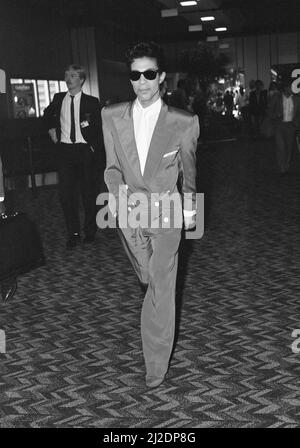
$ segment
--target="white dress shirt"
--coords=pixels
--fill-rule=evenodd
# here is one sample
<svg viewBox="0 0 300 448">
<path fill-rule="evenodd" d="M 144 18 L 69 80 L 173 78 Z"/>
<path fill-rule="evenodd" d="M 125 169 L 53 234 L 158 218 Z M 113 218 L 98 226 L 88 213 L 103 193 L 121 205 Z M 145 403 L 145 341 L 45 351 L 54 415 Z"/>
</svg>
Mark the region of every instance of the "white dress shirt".
<svg viewBox="0 0 300 448">
<path fill-rule="evenodd" d="M 160 97 L 159 99 L 149 106 L 144 109 L 137 98 L 135 102 L 133 108 L 133 118 L 135 138 L 137 147 L 140 164 L 141 172 L 143 176 L 147 157 L 154 129 L 158 119 L 159 114 L 161 109 L 162 103 Z"/>
<path fill-rule="evenodd" d="M 291 122 L 293 119 L 293 108 L 294 108 L 292 95 L 291 95 L 288 97 L 287 98 L 284 94 L 283 97 L 283 122 Z"/>
<path fill-rule="evenodd" d="M 72 142 L 70 138 L 71 126 L 71 96 L 68 91 L 63 100 L 62 104 L 60 117 L 61 129 L 61 142 L 64 143 L 71 144 Z M 75 133 L 76 139 L 75 143 L 88 143 L 84 139 L 81 132 L 80 123 L 80 103 L 82 92 L 82 90 L 74 96 L 74 107 L 75 129 Z"/>
<path fill-rule="evenodd" d="M 142 107 L 138 99 L 134 102 L 133 109 L 133 115 L 134 131 L 136 143 L 140 164 L 141 171 L 142 175 L 143 175 L 150 144 L 162 105 L 161 98 L 157 98 L 159 99 L 149 106 L 145 108 Z M 197 211 L 191 211 L 183 210 L 184 216 L 189 217 L 193 216 Z"/>
</svg>

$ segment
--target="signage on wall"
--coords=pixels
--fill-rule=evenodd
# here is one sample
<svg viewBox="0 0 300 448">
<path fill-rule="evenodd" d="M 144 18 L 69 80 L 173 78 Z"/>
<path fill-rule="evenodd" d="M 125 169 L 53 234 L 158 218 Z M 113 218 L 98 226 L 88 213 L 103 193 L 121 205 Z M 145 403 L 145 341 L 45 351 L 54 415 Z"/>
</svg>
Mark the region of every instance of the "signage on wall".
<svg viewBox="0 0 300 448">
<path fill-rule="evenodd" d="M 292 83 L 291 87 L 294 94 L 296 94 L 300 93 L 300 68 L 295 68 L 292 72 L 291 76 L 293 80 Z"/>
<path fill-rule="evenodd" d="M 299 94 L 300 92 L 300 64 L 286 64 L 276 65 L 272 66 L 271 71 L 272 74 L 276 81 L 280 82 L 283 79 L 290 79 L 291 81 L 291 87 L 294 94 Z"/>
<path fill-rule="evenodd" d="M 35 117 L 37 116 L 36 112 L 36 108 L 33 83 L 20 83 L 11 85 L 12 90 L 13 108 L 13 114 L 14 118 L 22 118 Z"/>
</svg>

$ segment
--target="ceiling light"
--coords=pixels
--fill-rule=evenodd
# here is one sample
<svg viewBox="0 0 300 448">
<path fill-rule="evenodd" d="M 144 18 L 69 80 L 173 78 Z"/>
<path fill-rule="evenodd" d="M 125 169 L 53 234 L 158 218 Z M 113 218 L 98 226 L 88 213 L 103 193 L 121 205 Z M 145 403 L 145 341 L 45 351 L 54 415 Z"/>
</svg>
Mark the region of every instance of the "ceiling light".
<svg viewBox="0 0 300 448">
<path fill-rule="evenodd" d="M 180 2 L 181 6 L 192 6 L 197 5 L 197 1 L 193 0 L 194 1 L 182 1 Z"/>
<path fill-rule="evenodd" d="M 175 8 L 171 9 L 167 9 L 161 10 L 161 17 L 168 17 L 177 16 L 178 14 L 178 10 Z"/>
<path fill-rule="evenodd" d="M 205 16 L 200 18 L 202 22 L 203 21 L 214 21 L 215 19 L 215 17 L 211 16 Z"/>
<path fill-rule="evenodd" d="M 218 32 L 227 31 L 227 27 L 219 27 L 214 29 L 216 30 L 214 31 Z"/>
<path fill-rule="evenodd" d="M 198 25 L 189 25 L 188 29 L 190 33 L 191 32 L 198 31 L 202 31 L 203 28 L 201 24 L 196 24 Z"/>
<path fill-rule="evenodd" d="M 207 38 L 207 42 L 211 42 L 218 41 L 218 36 L 208 36 Z"/>
</svg>

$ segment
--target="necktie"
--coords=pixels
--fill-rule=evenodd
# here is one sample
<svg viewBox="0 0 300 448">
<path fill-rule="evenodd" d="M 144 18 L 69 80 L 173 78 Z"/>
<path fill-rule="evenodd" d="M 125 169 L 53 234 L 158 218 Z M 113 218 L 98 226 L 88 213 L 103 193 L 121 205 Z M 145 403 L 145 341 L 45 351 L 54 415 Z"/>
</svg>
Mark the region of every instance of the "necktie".
<svg viewBox="0 0 300 448">
<path fill-rule="evenodd" d="M 75 124 L 74 107 L 74 96 L 71 95 L 71 125 L 70 138 L 73 144 L 74 143 L 76 142 L 75 128 Z"/>
</svg>

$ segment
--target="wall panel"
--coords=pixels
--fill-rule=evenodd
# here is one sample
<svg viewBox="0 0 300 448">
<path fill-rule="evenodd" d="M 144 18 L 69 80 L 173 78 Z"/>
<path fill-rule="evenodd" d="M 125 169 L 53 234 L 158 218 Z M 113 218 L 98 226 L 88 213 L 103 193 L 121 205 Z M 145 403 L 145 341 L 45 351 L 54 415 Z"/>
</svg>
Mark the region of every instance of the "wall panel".
<svg viewBox="0 0 300 448">
<path fill-rule="evenodd" d="M 42 11 L 31 8 L 26 8 L 26 2 L 6 2 L 2 7 L 0 17 L 0 54 L 1 68 L 5 69 L 9 77 L 39 78 L 42 79 L 58 79 L 62 77 L 65 65 L 71 60 L 71 45 L 69 29 L 60 17 L 51 10 L 48 15 Z"/>
<path fill-rule="evenodd" d="M 262 80 L 264 84 L 265 88 L 268 88 L 270 80 L 271 57 L 270 56 L 270 46 L 269 35 L 263 35 L 257 37 L 257 67 L 258 79 Z"/>
<path fill-rule="evenodd" d="M 73 62 L 77 64 L 81 65 L 85 68 L 87 77 L 85 82 L 83 86 L 83 91 L 88 94 L 95 96 L 99 98 L 99 93 L 98 74 L 96 54 L 95 37 L 95 33 L 93 28 L 76 28 L 71 31 L 72 52 L 73 58 Z"/>
<path fill-rule="evenodd" d="M 279 63 L 278 44 L 278 35 L 274 34 L 273 34 L 269 36 L 270 42 L 270 55 L 271 65 L 276 65 Z"/>
<path fill-rule="evenodd" d="M 249 81 L 253 79 L 255 79 L 254 80 L 258 78 L 257 55 L 257 42 L 256 37 L 252 36 L 247 37 L 243 38 L 244 46 L 244 61 L 245 81 L 247 86 L 249 82 Z"/>
<path fill-rule="evenodd" d="M 294 63 L 298 62 L 297 45 L 297 33 L 287 33 L 283 34 L 279 34 L 278 37 L 278 63 L 281 64 L 285 64 Z"/>
<path fill-rule="evenodd" d="M 238 69 L 244 69 L 244 51 L 243 38 L 237 38 L 235 39 L 236 51 L 236 58 L 237 56 L 236 64 Z"/>
</svg>

